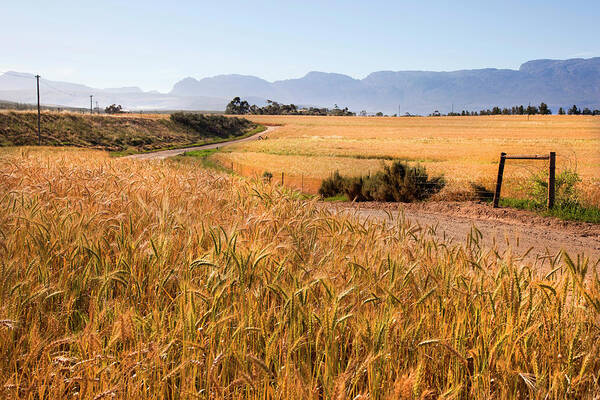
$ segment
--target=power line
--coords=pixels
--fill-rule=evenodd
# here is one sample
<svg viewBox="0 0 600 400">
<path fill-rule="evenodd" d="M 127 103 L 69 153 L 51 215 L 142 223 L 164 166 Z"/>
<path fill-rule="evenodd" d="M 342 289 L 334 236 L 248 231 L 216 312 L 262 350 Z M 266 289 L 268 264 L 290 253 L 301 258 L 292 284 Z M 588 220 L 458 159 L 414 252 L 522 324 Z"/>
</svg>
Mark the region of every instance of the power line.
<svg viewBox="0 0 600 400">
<path fill-rule="evenodd" d="M 39 82 L 40 76 L 39 74 L 35 76 L 37 83 L 37 102 L 38 118 L 37 122 L 38 130 L 38 145 L 41 145 L 41 136 L 40 109 L 40 99 Z"/>
<path fill-rule="evenodd" d="M 63 90 L 55 87 L 51 85 L 44 81 L 42 81 L 43 84 L 51 89 L 73 97 L 79 97 L 84 95 L 82 94 L 76 94 L 69 92 Z"/>
</svg>

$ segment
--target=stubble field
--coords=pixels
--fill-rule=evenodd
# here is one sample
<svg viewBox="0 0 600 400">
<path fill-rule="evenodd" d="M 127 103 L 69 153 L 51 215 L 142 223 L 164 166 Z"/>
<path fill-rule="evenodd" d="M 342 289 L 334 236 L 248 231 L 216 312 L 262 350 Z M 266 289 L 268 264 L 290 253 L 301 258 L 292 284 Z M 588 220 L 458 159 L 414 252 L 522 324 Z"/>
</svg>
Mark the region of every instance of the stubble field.
<svg viewBox="0 0 600 400">
<path fill-rule="evenodd" d="M 566 168 L 576 169 L 582 179 L 581 188 L 587 203 L 600 206 L 600 117 L 582 116 L 509 116 L 398 118 L 350 117 L 260 116 L 247 116 L 253 121 L 261 124 L 282 126 L 265 140 L 246 143 L 226 148 L 214 157 L 226 166 L 230 166 L 245 175 L 259 175 L 268 170 L 278 178 L 282 171 L 290 180 L 303 177 L 305 191 L 315 193 L 321 180 L 337 170 L 352 176 L 377 171 L 387 159 L 398 158 L 423 164 L 432 174 L 444 174 L 450 184 L 441 194 L 442 198 L 451 199 L 470 189 L 470 182 L 482 184 L 491 189 L 494 185 L 500 153 L 517 154 L 546 154 L 551 151 L 557 152 L 557 167 L 559 171 Z M 547 168 L 547 163 L 539 161 L 511 161 L 506 165 L 504 195 L 523 196 L 521 185 L 524 179 Z"/>
</svg>

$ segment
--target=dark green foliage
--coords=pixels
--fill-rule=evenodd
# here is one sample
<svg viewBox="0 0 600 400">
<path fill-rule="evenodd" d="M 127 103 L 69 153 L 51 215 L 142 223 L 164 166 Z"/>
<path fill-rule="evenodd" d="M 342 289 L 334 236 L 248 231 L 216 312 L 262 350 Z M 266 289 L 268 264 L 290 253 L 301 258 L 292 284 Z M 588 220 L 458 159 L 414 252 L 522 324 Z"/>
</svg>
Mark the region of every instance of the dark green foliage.
<svg viewBox="0 0 600 400">
<path fill-rule="evenodd" d="M 205 133 L 209 136 L 225 137 L 241 135 L 248 130 L 253 129 L 256 125 L 250 121 L 244 118 L 228 117 L 220 115 L 208 115 L 196 113 L 175 112 L 170 117 L 173 122 L 180 124 L 197 132 Z"/>
<path fill-rule="evenodd" d="M 264 181 L 270 183 L 273 177 L 273 174 L 268 171 L 265 171 L 262 176 Z"/>
<path fill-rule="evenodd" d="M 554 217 L 565 220 L 569 220 L 593 223 L 600 223 L 600 208 L 592 206 L 588 206 L 577 203 L 561 203 L 549 210 L 537 201 L 529 199 L 519 199 L 503 197 L 501 198 L 499 203 L 501 207 L 508 207 L 532 211 L 536 212 L 542 215 Z"/>
<path fill-rule="evenodd" d="M 503 206 L 534 211 L 546 216 L 551 216 L 567 220 L 571 220 L 595 223 L 600 223 L 600 208 L 590 205 L 586 205 L 581 202 L 577 188 L 577 184 L 581 182 L 578 173 L 573 170 L 566 169 L 556 174 L 555 187 L 555 206 L 551 209 L 547 209 L 548 174 L 547 171 L 532 175 L 530 179 L 525 182 L 523 188 L 528 194 L 528 199 L 500 198 L 500 205 Z"/>
<path fill-rule="evenodd" d="M 572 106 L 572 107 L 568 109 L 568 114 L 571 115 L 579 115 L 581 114 L 581 110 L 575 105 Z"/>
<path fill-rule="evenodd" d="M 118 114 L 123 112 L 122 110 L 122 106 L 120 105 L 113 104 L 105 108 L 105 113 L 110 114 Z"/>
<path fill-rule="evenodd" d="M 227 114 L 231 114 L 240 115 L 246 114 L 249 112 L 250 106 L 248 102 L 244 100 L 245 101 L 241 101 L 240 97 L 235 97 L 226 107 L 225 113 Z"/>
<path fill-rule="evenodd" d="M 239 97 L 235 97 L 227 106 L 225 112 L 227 114 L 234 114 L 241 115 L 245 114 L 266 115 L 310 115 L 333 116 L 353 116 L 356 114 L 350 111 L 349 111 L 347 107 L 340 109 L 336 104 L 333 109 L 312 107 L 306 108 L 300 108 L 294 104 L 282 104 L 271 100 L 267 100 L 267 106 L 261 107 L 252 104 L 251 107 L 247 101 L 242 101 Z"/>
<path fill-rule="evenodd" d="M 328 178 L 323 180 L 318 192 L 321 196 L 325 198 L 329 197 L 333 197 L 344 192 L 344 178 L 340 175 L 338 171 L 336 171 Z"/>
<path fill-rule="evenodd" d="M 71 146 L 93 148 L 111 151 L 115 156 L 162 149 L 201 145 L 252 134 L 253 130 L 246 128 L 255 126 L 252 122 L 223 121 L 226 117 L 204 119 L 210 124 L 207 129 L 198 131 L 184 123 L 180 123 L 168 118 L 149 118 L 133 115 L 124 115 L 119 117 L 57 112 L 41 112 L 41 133 L 42 145 L 53 146 Z M 10 112 L 0 112 L 0 146 L 37 145 L 37 112 Z M 254 131 L 261 129 L 256 127 Z"/>
<path fill-rule="evenodd" d="M 337 171 L 329 178 L 323 181 L 318 193 L 324 197 L 332 197 L 344 194 L 350 199 L 356 201 L 370 201 L 409 202 L 425 200 L 442 189 L 445 185 L 444 177 L 429 177 L 424 167 L 420 166 L 409 166 L 406 162 L 396 161 L 390 166 L 384 166 L 383 170 L 371 176 L 351 177 L 343 177 Z"/>
<path fill-rule="evenodd" d="M 345 178 L 344 183 L 344 192 L 348 197 L 350 199 L 354 201 L 361 201 L 374 200 L 365 197 L 363 191 L 363 187 L 366 180 L 362 177 L 348 177 L 350 178 Z"/>
<path fill-rule="evenodd" d="M 569 207 L 579 205 L 580 201 L 577 188 L 577 184 L 581 182 L 581 179 L 575 170 L 566 169 L 556 174 L 555 179 L 555 205 L 558 207 Z M 548 200 L 548 170 L 532 175 L 529 180 L 524 183 L 524 188 L 530 199 L 541 208 L 545 208 Z"/>
</svg>

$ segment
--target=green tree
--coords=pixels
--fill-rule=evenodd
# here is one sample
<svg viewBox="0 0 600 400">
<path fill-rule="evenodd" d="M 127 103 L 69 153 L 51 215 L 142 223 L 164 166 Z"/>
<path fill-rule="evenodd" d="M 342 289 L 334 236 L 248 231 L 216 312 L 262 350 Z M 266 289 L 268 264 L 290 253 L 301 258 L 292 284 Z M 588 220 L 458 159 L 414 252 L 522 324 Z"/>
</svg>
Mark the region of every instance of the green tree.
<svg viewBox="0 0 600 400">
<path fill-rule="evenodd" d="M 561 106 L 558 111 L 558 114 L 561 115 L 565 115 L 565 111 Z"/>
<path fill-rule="evenodd" d="M 552 114 L 551 110 L 548 107 L 544 102 L 542 102 L 539 107 L 539 113 L 543 115 L 548 115 Z"/>
<path fill-rule="evenodd" d="M 228 104 L 226 107 L 225 112 L 227 114 L 248 114 L 250 110 L 250 106 L 248 102 L 244 100 L 245 101 L 241 101 L 240 97 L 234 97 Z"/>
<path fill-rule="evenodd" d="M 569 107 L 568 114 L 571 115 L 579 115 L 581 114 L 581 110 L 575 105 L 573 105 L 570 109 Z"/>
<path fill-rule="evenodd" d="M 122 113 L 122 106 L 120 105 L 113 104 L 105 108 L 105 113 L 110 114 L 115 114 Z"/>
</svg>

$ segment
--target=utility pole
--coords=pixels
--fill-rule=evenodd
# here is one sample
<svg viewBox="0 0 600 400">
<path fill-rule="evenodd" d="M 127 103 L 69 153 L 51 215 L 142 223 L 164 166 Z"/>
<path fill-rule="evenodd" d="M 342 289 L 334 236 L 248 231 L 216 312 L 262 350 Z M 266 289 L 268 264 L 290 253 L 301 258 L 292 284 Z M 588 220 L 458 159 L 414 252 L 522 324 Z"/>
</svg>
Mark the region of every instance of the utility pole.
<svg viewBox="0 0 600 400">
<path fill-rule="evenodd" d="M 93 95 L 90 95 L 90 114 L 93 114 Z"/>
<path fill-rule="evenodd" d="M 402 116 L 400 114 L 400 112 L 401 108 L 399 103 L 398 108 L 398 117 Z"/>
<path fill-rule="evenodd" d="M 37 87 L 37 106 L 38 116 L 37 120 L 38 136 L 38 145 L 41 145 L 41 132 L 40 113 L 40 100 L 39 85 L 39 81 L 40 75 L 36 75 Z"/>
</svg>

